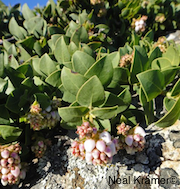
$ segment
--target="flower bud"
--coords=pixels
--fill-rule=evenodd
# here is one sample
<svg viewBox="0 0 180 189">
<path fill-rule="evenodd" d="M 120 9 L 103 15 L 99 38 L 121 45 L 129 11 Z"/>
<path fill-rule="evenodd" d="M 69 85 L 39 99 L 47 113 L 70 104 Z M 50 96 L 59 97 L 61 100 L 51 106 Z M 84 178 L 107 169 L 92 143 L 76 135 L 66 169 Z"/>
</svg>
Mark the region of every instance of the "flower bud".
<svg viewBox="0 0 180 189">
<path fill-rule="evenodd" d="M 100 154 L 100 158 L 103 162 L 106 158 L 106 154 L 103 152 L 101 152 Z"/>
<path fill-rule="evenodd" d="M 99 150 L 95 149 L 92 151 L 92 155 L 94 159 L 98 159 L 100 154 Z"/>
<path fill-rule="evenodd" d="M 5 180 L 1 179 L 1 183 L 3 186 L 7 186 L 8 182 L 9 181 L 3 181 Z"/>
<path fill-rule="evenodd" d="M 143 128 L 139 126 L 135 128 L 134 133 L 135 134 L 139 134 L 144 137 L 145 137 L 146 134 Z"/>
<path fill-rule="evenodd" d="M 106 146 L 105 142 L 102 140 L 98 140 L 96 143 L 96 148 L 101 152 L 103 152 L 105 150 Z"/>
<path fill-rule="evenodd" d="M 8 180 L 8 175 L 4 175 L 3 173 L 2 178 L 5 182 L 6 181 Z"/>
<path fill-rule="evenodd" d="M 1 166 L 4 167 L 7 165 L 7 159 L 1 159 Z"/>
<path fill-rule="evenodd" d="M 112 141 L 111 143 L 107 145 L 110 147 L 112 154 L 112 156 L 116 154 L 117 153 L 115 145 Z"/>
<path fill-rule="evenodd" d="M 90 123 L 88 122 L 83 122 L 83 125 L 86 127 L 90 127 Z"/>
<path fill-rule="evenodd" d="M 79 149 L 81 152 L 85 150 L 84 145 L 85 144 L 81 143 L 79 145 Z"/>
<path fill-rule="evenodd" d="M 73 141 L 73 143 L 71 145 L 72 148 L 76 147 L 77 145 L 78 147 L 78 142 L 77 141 Z"/>
<path fill-rule="evenodd" d="M 139 134 L 135 134 L 134 136 L 134 140 L 139 142 L 141 140 L 141 136 Z"/>
<path fill-rule="evenodd" d="M 86 152 L 90 152 L 95 148 L 95 144 L 96 145 L 94 140 L 92 139 L 87 139 L 84 143 L 84 147 L 86 151 Z"/>
<path fill-rule="evenodd" d="M 14 177 L 12 173 L 9 173 L 7 176 L 9 181 L 12 181 Z"/>
<path fill-rule="evenodd" d="M 8 158 L 10 154 L 9 150 L 6 149 L 2 151 L 1 154 L 2 158 L 8 159 L 6 158 Z"/>
<path fill-rule="evenodd" d="M 14 170 L 11 170 L 12 175 L 15 175 L 13 176 L 18 177 L 20 173 L 20 170 L 18 166 L 17 167 L 16 165 Z"/>
<path fill-rule="evenodd" d="M 105 153 L 109 158 L 113 156 L 113 154 L 110 146 L 107 146 L 105 150 Z"/>
<path fill-rule="evenodd" d="M 91 163 L 93 158 L 92 154 L 88 152 L 86 152 L 85 157 L 87 163 Z"/>
<path fill-rule="evenodd" d="M 13 164 L 14 163 L 14 159 L 11 157 L 12 158 L 8 158 L 8 160 L 7 160 L 9 164 Z"/>
<path fill-rule="evenodd" d="M 16 152 L 12 152 L 11 155 L 11 157 L 15 159 L 19 159 L 19 157 L 17 153 Z"/>
<path fill-rule="evenodd" d="M 42 141 L 38 141 L 38 146 L 42 148 L 44 147 L 44 142 Z"/>
<path fill-rule="evenodd" d="M 4 168 L 1 169 L 1 173 L 4 175 L 6 175 L 9 171 L 9 169 L 7 168 L 2 167 Z"/>
<path fill-rule="evenodd" d="M 133 135 L 128 135 L 125 139 L 126 144 L 129 146 L 131 146 L 133 142 Z"/>
<path fill-rule="evenodd" d="M 110 132 L 104 131 L 100 134 L 100 139 L 101 139 L 107 143 L 107 144 L 111 142 L 111 135 L 108 133 Z"/>
</svg>

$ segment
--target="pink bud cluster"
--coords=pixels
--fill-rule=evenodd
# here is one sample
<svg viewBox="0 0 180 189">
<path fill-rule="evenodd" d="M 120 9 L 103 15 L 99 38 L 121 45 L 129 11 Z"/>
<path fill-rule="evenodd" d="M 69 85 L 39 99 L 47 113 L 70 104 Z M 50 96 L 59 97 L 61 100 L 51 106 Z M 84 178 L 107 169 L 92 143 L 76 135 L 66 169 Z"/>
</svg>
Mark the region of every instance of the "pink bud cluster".
<svg viewBox="0 0 180 189">
<path fill-rule="evenodd" d="M 135 30 L 135 32 L 144 32 L 146 28 L 146 21 L 148 17 L 144 15 L 142 17 L 137 19 L 133 18 L 132 25 L 132 26 Z"/>
<path fill-rule="evenodd" d="M 89 122 L 82 122 L 84 123 L 80 126 L 77 126 L 77 131 L 75 132 L 79 135 L 79 139 L 83 139 L 85 137 L 91 137 L 92 134 L 96 134 L 97 132 L 97 128 L 96 127 L 92 127 Z"/>
<path fill-rule="evenodd" d="M 46 141 L 41 140 L 37 140 L 33 145 L 32 147 L 31 145 L 31 149 L 34 154 L 35 154 L 35 157 L 40 158 L 43 156 L 47 148 Z"/>
<path fill-rule="evenodd" d="M 44 110 L 41 109 L 39 104 L 36 100 L 31 106 L 30 111 L 28 115 L 27 116 L 27 120 L 29 121 L 30 125 L 33 130 L 39 130 L 47 128 L 51 128 L 50 129 L 54 127 L 60 119 L 60 117 L 57 110 L 58 106 L 60 106 L 60 101 L 57 99 L 51 101 L 51 105 L 49 106 Z"/>
<path fill-rule="evenodd" d="M 2 185 L 5 186 L 9 184 L 9 185 L 16 184 L 18 183 L 20 179 L 24 179 L 26 175 L 26 173 L 24 169 L 22 169 L 22 164 L 19 156 L 21 149 L 20 145 L 17 142 L 17 144 L 6 146 L 0 146 L 0 177 Z"/>
<path fill-rule="evenodd" d="M 135 154 L 135 152 L 142 151 L 144 149 L 145 143 L 145 138 L 144 138 L 146 134 L 143 128 L 139 126 L 137 126 L 134 128 L 132 128 L 124 123 L 122 123 L 118 126 L 117 127 L 117 134 L 121 135 L 120 139 L 122 144 L 121 143 L 122 148 L 125 148 L 128 154 Z"/>
<path fill-rule="evenodd" d="M 127 67 L 132 64 L 134 55 L 134 51 L 130 54 L 126 54 L 122 56 L 121 57 L 119 65 L 121 67 Z"/>
<path fill-rule="evenodd" d="M 73 156 L 80 157 L 86 160 L 87 163 L 91 163 L 95 165 L 99 164 L 102 165 L 106 164 L 112 161 L 112 157 L 117 153 L 117 147 L 118 143 L 116 139 L 112 139 L 111 135 L 106 131 L 101 131 L 103 132 L 97 131 L 96 127 L 90 126 L 90 122 L 85 122 L 80 126 L 78 126 L 77 130 L 77 134 L 79 134 L 79 140 L 73 142 L 71 146 Z"/>
</svg>

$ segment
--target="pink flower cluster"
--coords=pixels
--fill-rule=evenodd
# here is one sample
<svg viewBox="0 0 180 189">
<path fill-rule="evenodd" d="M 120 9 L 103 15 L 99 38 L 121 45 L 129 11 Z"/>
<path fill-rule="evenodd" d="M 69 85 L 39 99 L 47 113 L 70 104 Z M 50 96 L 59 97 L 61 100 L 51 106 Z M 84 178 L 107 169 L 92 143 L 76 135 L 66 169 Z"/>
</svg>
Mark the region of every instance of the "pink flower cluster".
<svg viewBox="0 0 180 189">
<path fill-rule="evenodd" d="M 74 140 L 71 146 L 73 156 L 80 157 L 87 160 L 85 161 L 88 163 L 92 163 L 95 165 L 99 164 L 102 165 L 112 161 L 112 157 L 117 153 L 117 148 L 118 142 L 116 139 L 112 139 L 111 135 L 106 131 L 101 131 L 103 132 L 97 131 L 96 127 L 91 126 L 89 122 L 85 122 L 80 126 L 78 126 L 77 130 L 77 134 L 79 134 L 79 139 L 81 140 L 75 141 Z"/>
<path fill-rule="evenodd" d="M 13 144 L 8 146 L 0 146 L 0 177 L 2 185 L 5 186 L 9 184 L 9 185 L 16 184 L 18 183 L 20 179 L 24 179 L 26 175 L 26 173 L 24 169 L 22 169 L 22 164 L 19 155 L 21 148 L 19 144 L 18 143 L 14 145 Z"/>
<path fill-rule="evenodd" d="M 143 16 L 137 19 L 133 18 L 132 25 L 132 26 L 135 30 L 135 32 L 144 32 L 146 28 L 146 20 L 149 18 L 147 16 L 143 15 Z"/>
<path fill-rule="evenodd" d="M 57 99 L 55 99 L 51 101 L 51 105 L 49 106 L 44 110 L 43 111 L 40 107 L 40 104 L 36 101 L 31 105 L 30 112 L 27 116 L 27 120 L 29 121 L 30 125 L 33 130 L 39 130 L 47 128 L 51 128 L 50 129 L 54 127 L 60 119 L 60 117 L 58 113 L 57 109 L 60 105 L 60 101 Z"/>
<path fill-rule="evenodd" d="M 41 140 L 36 140 L 34 144 L 33 145 L 32 147 L 31 145 L 31 149 L 32 151 L 35 155 L 35 157 L 40 158 L 43 156 L 46 151 L 47 147 L 47 143 L 49 143 L 49 139 L 47 142 L 47 140 L 39 139 Z"/>
<path fill-rule="evenodd" d="M 122 123 L 118 126 L 117 127 L 117 134 L 121 135 L 120 138 L 120 140 L 122 144 L 122 148 L 125 148 L 128 154 L 135 154 L 135 152 L 142 151 L 144 149 L 145 143 L 145 138 L 144 138 L 146 134 L 143 128 L 139 126 L 137 126 L 134 128 L 132 128 L 124 123 Z"/>
</svg>

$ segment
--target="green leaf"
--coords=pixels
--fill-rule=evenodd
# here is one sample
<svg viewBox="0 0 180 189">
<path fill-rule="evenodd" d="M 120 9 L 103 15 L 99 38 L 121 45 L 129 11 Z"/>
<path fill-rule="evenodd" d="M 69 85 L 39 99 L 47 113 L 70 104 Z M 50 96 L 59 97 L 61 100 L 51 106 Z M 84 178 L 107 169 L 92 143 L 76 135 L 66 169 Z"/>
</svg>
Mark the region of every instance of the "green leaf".
<svg viewBox="0 0 180 189">
<path fill-rule="evenodd" d="M 9 23 L 9 30 L 12 35 L 18 40 L 19 39 L 24 39 L 25 38 L 27 34 L 26 30 L 18 25 L 14 17 L 12 17 Z"/>
<path fill-rule="evenodd" d="M 7 83 L 7 81 L 1 78 L 0 79 L 0 93 L 3 92 Z"/>
<path fill-rule="evenodd" d="M 143 48 L 139 46 L 135 46 L 134 49 L 134 53 L 133 62 L 130 69 L 130 82 L 133 84 L 138 82 L 136 76 L 137 74 L 142 72 L 148 69 L 149 65 L 148 58 L 146 52 Z"/>
<path fill-rule="evenodd" d="M 0 77 L 2 77 L 4 73 L 4 56 L 2 52 L 0 55 Z"/>
<path fill-rule="evenodd" d="M 156 126 L 164 128 L 167 127 L 172 126 L 177 120 L 180 116 L 180 98 L 178 98 L 176 102 L 175 102 L 173 106 L 169 111 L 168 113 L 164 115 L 161 119 L 156 122 L 155 123 Z"/>
<path fill-rule="evenodd" d="M 31 50 L 34 48 L 34 45 L 36 41 L 34 37 L 35 36 L 27 36 L 29 37 L 24 38 L 26 39 L 20 40 L 16 43 L 20 44 L 25 48 Z"/>
<path fill-rule="evenodd" d="M 161 71 L 164 76 L 165 81 L 165 85 L 170 84 L 174 79 L 177 73 L 180 68 L 180 67 L 170 67 L 165 69 L 164 69 Z"/>
<path fill-rule="evenodd" d="M 54 53 L 56 60 L 60 63 L 62 63 L 66 65 L 68 63 L 70 63 L 71 59 L 71 57 L 69 52 L 68 47 L 63 36 L 59 38 L 56 43 Z M 68 68 L 70 68 L 73 66 L 69 65 Z"/>
<path fill-rule="evenodd" d="M 25 62 L 31 58 L 31 56 L 20 44 L 18 47 L 20 52 L 20 56 L 19 57 L 20 61 Z"/>
<path fill-rule="evenodd" d="M 14 141 L 18 139 L 17 138 L 21 135 L 22 131 L 20 128 L 6 125 L 0 125 L 0 135 L 2 138 L 0 140 L 1 145 L 3 143 L 9 143 Z"/>
<path fill-rule="evenodd" d="M 123 112 L 123 111 L 127 109 L 127 108 L 130 104 L 131 99 L 131 95 L 127 93 L 127 89 L 124 90 L 117 96 L 112 93 L 106 91 L 105 94 L 105 101 L 102 106 L 103 107 L 107 107 L 118 106 L 117 113 Z"/>
<path fill-rule="evenodd" d="M 50 107 L 50 99 L 46 94 L 40 93 L 36 93 L 35 95 L 34 93 L 35 99 L 40 105 L 40 106 L 43 110 L 47 108 L 49 105 Z"/>
<path fill-rule="evenodd" d="M 17 71 L 21 72 L 22 73 L 26 76 L 29 77 L 33 77 L 33 70 L 30 64 L 28 63 L 24 63 L 20 65 L 17 69 Z"/>
<path fill-rule="evenodd" d="M 59 87 L 61 84 L 61 70 L 57 70 L 53 72 L 46 78 L 46 80 L 45 81 L 49 84 L 53 86 L 54 87 Z"/>
<path fill-rule="evenodd" d="M 177 50 L 172 46 L 169 46 L 166 51 L 167 52 L 163 53 L 163 57 L 168 59 L 171 63 L 172 66 L 178 66 L 180 61 L 179 54 Z"/>
<path fill-rule="evenodd" d="M 36 74 L 40 75 L 44 76 L 44 75 L 40 70 L 39 64 L 40 60 L 40 58 L 34 57 L 32 59 L 32 65 L 35 72 L 36 72 L 35 75 L 38 75 Z"/>
<path fill-rule="evenodd" d="M 120 59 L 120 55 L 119 52 L 114 52 L 110 54 L 109 53 L 109 57 L 112 57 L 112 62 L 113 68 L 116 68 L 119 64 Z"/>
<path fill-rule="evenodd" d="M 80 42 L 84 43 L 88 42 L 88 34 L 86 30 L 83 26 L 80 26 L 79 28 L 75 30 L 71 37 L 71 41 L 72 41 L 78 46 Z"/>
<path fill-rule="evenodd" d="M 100 119 L 111 119 L 111 118 L 116 116 L 117 114 L 117 112 L 118 106 L 113 106 L 115 107 L 108 107 L 98 108 L 94 108 L 90 113 L 94 116 Z"/>
<path fill-rule="evenodd" d="M 46 34 L 47 24 L 45 20 L 41 17 L 36 16 L 24 21 L 24 26 L 27 30 L 29 34 L 34 34 L 36 38 L 40 38 L 40 37 L 45 35 Z"/>
<path fill-rule="evenodd" d="M 22 93 L 22 91 L 20 89 L 16 88 L 8 97 L 6 103 L 6 108 L 13 112 L 17 114 L 19 113 L 21 108 L 18 106 Z"/>
<path fill-rule="evenodd" d="M 72 102 L 76 101 L 76 96 L 71 93 L 68 91 L 64 91 L 63 94 L 63 99 L 62 97 L 63 101 L 70 103 L 74 103 Z"/>
<path fill-rule="evenodd" d="M 90 110 L 86 107 L 78 106 L 72 106 L 70 107 L 66 107 L 58 108 L 58 111 L 61 118 L 66 122 L 76 122 L 81 120 L 83 115 L 84 117 L 89 111 Z"/>
<path fill-rule="evenodd" d="M 22 8 L 22 12 L 23 16 L 26 20 L 30 19 L 35 16 L 33 12 L 29 9 L 28 5 L 25 3 Z"/>
<path fill-rule="evenodd" d="M 78 48 L 74 42 L 72 41 L 71 41 L 68 47 L 69 52 L 71 56 L 78 50 Z"/>
<path fill-rule="evenodd" d="M 9 121 L 10 116 L 9 113 L 4 104 L 0 105 L 0 124 L 6 125 L 10 124 L 10 119 Z"/>
<path fill-rule="evenodd" d="M 87 80 L 84 76 L 76 72 L 74 72 L 71 70 L 65 67 L 64 66 L 62 70 L 61 77 L 62 83 L 65 89 L 68 90 L 71 94 L 76 95 L 80 88 Z"/>
<path fill-rule="evenodd" d="M 159 47 L 154 48 L 156 49 L 152 49 L 154 50 L 150 52 L 149 59 L 149 63 L 151 66 L 151 64 L 153 60 L 162 56 L 162 52 L 160 51 Z"/>
<path fill-rule="evenodd" d="M 47 53 L 45 53 L 41 58 L 39 61 L 39 70 L 46 76 L 48 76 L 53 72 L 57 70 L 56 65 L 57 67 L 57 63 L 51 59 Z"/>
<path fill-rule="evenodd" d="M 9 78 L 11 82 L 14 86 L 14 87 L 18 88 L 23 80 L 26 78 L 24 74 L 19 71 L 12 68 L 8 68 L 10 69 L 6 70 L 6 73 Z"/>
<path fill-rule="evenodd" d="M 112 61 L 114 57 L 108 55 L 103 57 L 97 61 L 89 68 L 85 74 L 85 76 L 89 78 L 93 76 L 94 75 L 96 75 L 99 79 L 101 82 L 103 86 L 108 86 L 108 85 L 111 81 L 113 76 L 113 72 Z"/>
<path fill-rule="evenodd" d="M 61 127 L 67 130 L 72 129 L 74 130 L 78 128 L 76 127 L 82 125 L 82 120 L 80 120 L 76 122 L 66 122 L 62 120 L 61 119 L 61 124 L 60 122 Z"/>
<path fill-rule="evenodd" d="M 94 119 L 93 121 L 95 122 L 93 122 L 95 126 L 98 130 L 105 130 L 105 129 L 110 132 L 111 132 L 111 124 L 109 120 L 110 119 L 99 120 L 101 119 Z"/>
<path fill-rule="evenodd" d="M 167 97 L 165 97 L 163 101 L 163 103 L 167 111 L 168 111 L 172 108 L 176 101 L 175 99 L 170 99 Z"/>
<path fill-rule="evenodd" d="M 20 66 L 19 65 L 15 57 L 13 56 L 15 55 L 11 55 L 10 58 L 9 65 L 8 66 L 12 68 L 16 69 Z"/>
<path fill-rule="evenodd" d="M 83 43 L 85 44 L 80 44 L 82 45 L 81 50 L 86 53 L 90 55 L 90 56 L 94 56 L 94 50 L 93 52 L 92 48 L 90 48 L 87 44 Z"/>
<path fill-rule="evenodd" d="M 159 57 L 161 58 L 155 58 L 157 59 L 153 60 L 152 65 L 152 69 L 161 69 L 161 70 L 165 69 L 169 67 L 171 67 L 171 63 L 170 60 L 164 57 Z"/>
<path fill-rule="evenodd" d="M 175 96 L 180 95 L 180 79 L 179 79 L 174 86 L 171 92 L 171 96 Z"/>
<path fill-rule="evenodd" d="M 89 80 L 84 83 L 79 90 L 76 97 L 77 101 L 80 105 L 88 107 L 97 106 L 101 105 L 103 103 L 105 96 L 104 90 L 102 85 L 100 81 L 97 77 L 98 76 L 92 76 Z"/>
<path fill-rule="evenodd" d="M 91 49 L 95 51 L 96 50 L 100 47 L 101 47 L 102 43 L 103 42 L 92 41 L 94 42 L 90 42 L 86 45 L 90 46 Z"/>
<path fill-rule="evenodd" d="M 155 98 L 156 97 L 161 93 L 165 86 L 164 75 L 159 71 L 161 70 L 148 70 L 138 74 L 137 77 L 140 83 L 146 97 L 148 102 Z"/>
<path fill-rule="evenodd" d="M 89 68 L 93 65 L 94 62 L 95 64 L 95 59 L 86 53 L 81 51 L 77 51 L 73 54 L 72 59 L 72 63 L 73 69 L 74 71 L 79 73 L 83 75 L 84 75 Z"/>
<path fill-rule="evenodd" d="M 115 82 L 116 85 L 115 86 L 119 84 L 119 85 L 128 84 L 128 78 L 130 74 L 128 69 L 127 68 L 117 67 L 119 68 L 114 68 L 113 77 L 111 82 L 108 86 L 110 89 L 111 87 L 111 83 L 113 87 Z"/>
<path fill-rule="evenodd" d="M 153 104 L 153 100 L 152 100 L 148 102 L 145 94 L 143 90 L 142 89 L 141 87 L 140 89 L 139 96 L 141 104 L 142 104 L 144 110 L 146 122 L 147 125 L 153 122 L 154 120 L 154 113 Z"/>
</svg>

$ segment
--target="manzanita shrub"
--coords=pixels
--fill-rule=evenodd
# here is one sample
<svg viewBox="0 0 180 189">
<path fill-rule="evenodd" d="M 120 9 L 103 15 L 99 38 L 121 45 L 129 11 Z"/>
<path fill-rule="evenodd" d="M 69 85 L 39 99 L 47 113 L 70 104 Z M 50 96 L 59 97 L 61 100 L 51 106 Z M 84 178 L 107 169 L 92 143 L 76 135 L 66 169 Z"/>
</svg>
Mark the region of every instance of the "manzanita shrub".
<svg viewBox="0 0 180 189">
<path fill-rule="evenodd" d="M 58 0 L 56 4 L 53 0 L 48 0 L 46 7 L 37 7 L 32 11 L 26 3 L 21 7 L 20 3 L 12 7 L 8 7 L 0 1 L 0 25 L 1 29 L 0 34 L 1 38 L 0 43 L 0 147 L 1 154 L 0 159 L 0 177 L 2 185 L 18 184 L 25 176 L 24 162 L 30 163 L 33 157 L 41 158 L 44 154 L 54 136 L 60 129 L 77 129 L 78 138 L 73 141 L 71 146 L 72 154 L 85 160 L 95 165 L 105 165 L 111 162 L 114 155 L 119 151 L 124 149 L 129 154 L 133 154 L 144 149 L 145 143 L 145 130 L 138 125 L 154 123 L 156 126 L 164 128 L 173 125 L 180 117 L 180 81 L 179 76 L 180 64 L 180 46 L 172 41 L 167 41 L 165 35 L 179 28 L 180 6 L 180 1 L 158 0 L 147 1 L 143 0 L 133 0 L 129 1 L 121 0 Z M 165 113 L 161 112 L 160 108 L 164 109 Z"/>
</svg>

